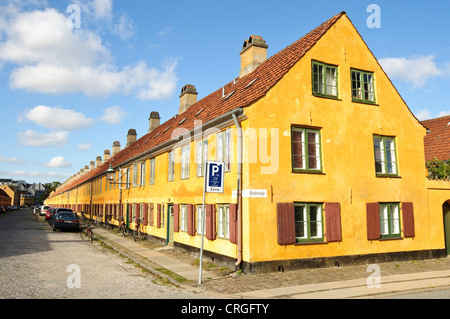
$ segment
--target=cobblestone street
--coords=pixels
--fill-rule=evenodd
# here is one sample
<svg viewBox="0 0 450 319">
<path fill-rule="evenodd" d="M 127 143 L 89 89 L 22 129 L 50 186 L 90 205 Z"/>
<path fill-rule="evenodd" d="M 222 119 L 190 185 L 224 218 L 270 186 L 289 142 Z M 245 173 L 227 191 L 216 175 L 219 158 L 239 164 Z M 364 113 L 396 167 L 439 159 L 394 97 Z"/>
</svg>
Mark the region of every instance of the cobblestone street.
<svg viewBox="0 0 450 319">
<path fill-rule="evenodd" d="M 15 298 L 25 299 L 48 298 L 106 298 L 110 299 L 121 298 L 167 298 L 199 298 L 199 295 L 158 282 L 157 278 L 145 273 L 127 260 L 107 249 L 102 248 L 98 245 L 82 241 L 78 233 L 57 231 L 53 232 L 48 224 L 43 221 L 43 217 L 35 216 L 30 209 L 20 209 L 0 216 L 0 298 L 6 299 Z M 67 267 L 71 265 L 79 266 L 81 288 L 68 288 L 67 279 L 76 272 Z"/>
</svg>

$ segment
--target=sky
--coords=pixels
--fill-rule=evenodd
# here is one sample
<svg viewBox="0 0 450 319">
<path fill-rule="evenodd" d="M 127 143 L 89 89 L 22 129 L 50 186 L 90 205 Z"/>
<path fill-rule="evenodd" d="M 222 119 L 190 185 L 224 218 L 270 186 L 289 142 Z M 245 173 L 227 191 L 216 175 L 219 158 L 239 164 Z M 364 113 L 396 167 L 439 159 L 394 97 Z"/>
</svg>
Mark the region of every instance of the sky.
<svg viewBox="0 0 450 319">
<path fill-rule="evenodd" d="M 450 115 L 450 103 L 447 97 L 450 86 L 450 21 L 447 16 L 450 11 L 450 1 L 434 0 L 425 1 L 287 0 L 272 1 L 164 0 L 46 0 L 0 0 L 0 177 L 34 183 L 63 182 L 100 156 L 117 140 L 124 148 L 128 129 L 136 129 L 139 138 L 147 133 L 149 113 L 157 110 L 163 123 L 178 113 L 180 89 L 187 84 L 195 84 L 199 100 L 239 76 L 242 43 L 253 34 L 261 35 L 268 45 L 268 56 L 272 56 L 339 12 L 345 11 L 415 116 L 420 120 Z"/>
</svg>

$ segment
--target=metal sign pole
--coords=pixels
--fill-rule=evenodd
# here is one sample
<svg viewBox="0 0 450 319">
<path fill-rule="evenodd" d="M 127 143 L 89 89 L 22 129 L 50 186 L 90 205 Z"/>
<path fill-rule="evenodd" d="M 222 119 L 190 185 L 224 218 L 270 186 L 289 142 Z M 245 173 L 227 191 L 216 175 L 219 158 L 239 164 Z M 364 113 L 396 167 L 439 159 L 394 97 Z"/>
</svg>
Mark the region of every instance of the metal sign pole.
<svg viewBox="0 0 450 319">
<path fill-rule="evenodd" d="M 205 198 L 206 190 L 207 172 L 207 168 L 208 164 L 205 160 L 204 177 L 203 200 L 202 211 L 202 223 L 201 247 L 200 252 L 199 273 L 199 280 L 198 284 L 202 285 L 202 270 L 203 250 L 204 237 L 205 229 Z"/>
</svg>

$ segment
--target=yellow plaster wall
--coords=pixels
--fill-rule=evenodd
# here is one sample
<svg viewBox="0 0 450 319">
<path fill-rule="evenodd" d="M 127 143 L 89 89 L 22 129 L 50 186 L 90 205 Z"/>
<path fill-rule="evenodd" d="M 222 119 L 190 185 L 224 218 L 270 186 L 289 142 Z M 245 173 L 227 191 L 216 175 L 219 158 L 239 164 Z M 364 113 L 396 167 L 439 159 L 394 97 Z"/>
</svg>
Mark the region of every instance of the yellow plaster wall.
<svg viewBox="0 0 450 319">
<path fill-rule="evenodd" d="M 244 233 L 248 234 L 245 250 L 244 260 L 251 262 L 271 260 L 406 251 L 442 248 L 442 238 L 430 238 L 429 232 L 435 229 L 432 224 L 442 212 L 428 210 L 425 180 L 425 166 L 423 140 L 426 130 L 413 116 L 349 20 L 345 15 L 318 42 L 280 81 L 267 95 L 245 111 L 251 127 L 258 132 L 267 129 L 271 137 L 267 139 L 259 135 L 258 147 L 265 142 L 269 149 L 273 139 L 280 142 L 269 154 L 279 153 L 279 162 L 275 163 L 277 156 L 273 156 L 271 164 L 263 164 L 259 153 L 258 162 L 249 164 L 249 188 L 254 189 L 266 189 L 269 197 L 247 199 L 245 226 Z M 281 246 L 277 244 L 277 225 L 276 202 L 340 202 L 341 208 L 342 242 L 305 245 L 295 245 Z M 416 237 L 397 240 L 367 241 L 366 220 L 366 202 L 414 202 Z M 291 124 L 321 127 L 321 139 L 323 174 L 291 173 Z M 399 178 L 377 178 L 375 172 L 373 134 L 396 136 Z M 339 100 L 313 96 L 311 86 L 311 60 L 339 66 L 338 75 Z M 350 67 L 375 72 L 376 105 L 351 102 Z M 253 154 L 260 152 L 254 148 L 247 153 Z M 263 175 L 263 169 L 274 172 Z"/>
</svg>

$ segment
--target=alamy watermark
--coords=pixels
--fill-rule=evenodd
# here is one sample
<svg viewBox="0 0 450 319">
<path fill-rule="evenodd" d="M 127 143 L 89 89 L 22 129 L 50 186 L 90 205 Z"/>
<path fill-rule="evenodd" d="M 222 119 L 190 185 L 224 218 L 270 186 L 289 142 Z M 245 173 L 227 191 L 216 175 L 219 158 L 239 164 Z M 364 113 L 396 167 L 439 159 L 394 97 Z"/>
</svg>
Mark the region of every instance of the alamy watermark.
<svg viewBox="0 0 450 319">
<path fill-rule="evenodd" d="M 379 5 L 375 4 L 371 4 L 367 7 L 366 11 L 367 13 L 371 13 L 368 17 L 366 21 L 366 23 L 367 27 L 371 29 L 376 28 L 381 28 L 381 9 Z"/>
<path fill-rule="evenodd" d="M 69 15 L 67 18 L 66 22 L 68 29 L 72 29 L 76 28 L 77 29 L 81 28 L 81 9 L 79 5 L 77 4 L 71 4 L 67 7 L 66 11 Z"/>
<path fill-rule="evenodd" d="M 70 289 L 77 289 L 81 288 L 81 269 L 78 265 L 74 264 L 72 264 L 67 267 L 66 272 L 70 273 L 66 280 L 67 287 Z"/>
<path fill-rule="evenodd" d="M 371 272 L 372 274 L 367 277 L 366 283 L 367 287 L 371 289 L 374 288 L 380 288 L 381 286 L 381 272 L 380 267 L 376 264 L 369 264 L 367 268 L 367 272 Z"/>
</svg>

